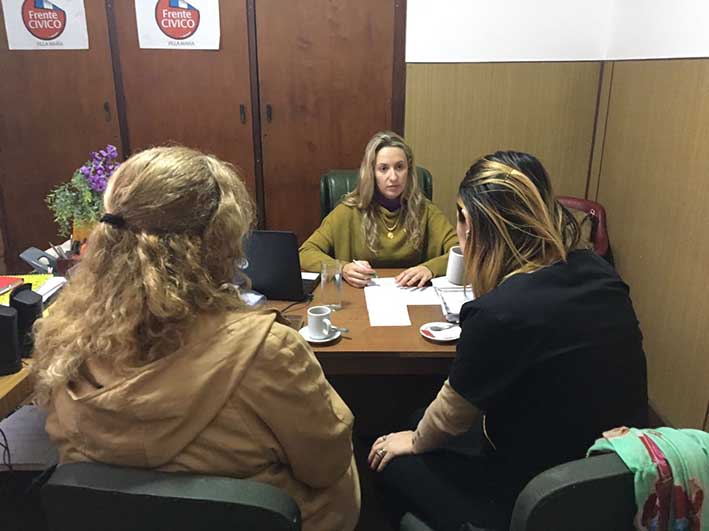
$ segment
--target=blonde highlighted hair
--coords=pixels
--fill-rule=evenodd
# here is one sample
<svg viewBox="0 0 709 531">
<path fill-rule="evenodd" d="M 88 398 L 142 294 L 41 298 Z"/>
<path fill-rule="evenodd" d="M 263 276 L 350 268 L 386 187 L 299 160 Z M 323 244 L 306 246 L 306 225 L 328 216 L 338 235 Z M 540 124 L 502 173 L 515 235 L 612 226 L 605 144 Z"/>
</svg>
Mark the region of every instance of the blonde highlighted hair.
<svg viewBox="0 0 709 531">
<path fill-rule="evenodd" d="M 383 223 L 377 215 L 377 203 L 373 200 L 376 186 L 375 168 L 377 155 L 382 148 L 389 147 L 401 149 L 405 155 L 408 168 L 408 172 L 406 185 L 401 195 L 401 206 L 403 217 L 402 224 L 413 247 L 417 248 L 421 245 L 423 238 L 423 231 L 421 220 L 425 207 L 426 200 L 420 189 L 412 148 L 400 136 L 393 132 L 385 131 L 376 133 L 367 144 L 359 173 L 357 187 L 343 199 L 343 203 L 349 206 L 357 208 L 363 212 L 364 219 L 362 228 L 364 239 L 369 250 L 376 255 L 379 249 L 378 232 L 379 224 Z"/>
<path fill-rule="evenodd" d="M 231 284 L 236 273 L 235 262 L 243 256 L 242 239 L 252 226 L 254 214 L 252 201 L 234 167 L 213 157 L 185 147 L 158 147 L 136 154 L 121 165 L 109 182 L 104 198 L 105 212 L 124 218 L 124 227 L 100 222 L 89 237 L 86 253 L 75 273 L 47 316 L 36 323 L 34 365 L 37 399 L 46 404 L 54 390 L 76 378 L 84 363 L 91 358 L 106 361 L 118 372 L 124 372 L 163 357 L 181 347 L 187 331 L 198 314 L 239 310 L 244 306 Z"/>
<path fill-rule="evenodd" d="M 552 187 L 545 169 L 536 158 L 525 153 L 510 151 L 500 151 L 482 158 L 471 166 L 459 187 L 459 199 L 467 211 L 470 219 L 470 231 L 467 235 L 465 250 L 466 273 L 477 297 L 491 291 L 508 277 L 517 273 L 530 272 L 557 262 L 566 260 L 568 252 L 576 247 L 579 241 L 579 227 L 575 219 L 554 197 Z M 464 222 L 464 217 L 459 205 L 458 210 L 459 221 Z"/>
</svg>

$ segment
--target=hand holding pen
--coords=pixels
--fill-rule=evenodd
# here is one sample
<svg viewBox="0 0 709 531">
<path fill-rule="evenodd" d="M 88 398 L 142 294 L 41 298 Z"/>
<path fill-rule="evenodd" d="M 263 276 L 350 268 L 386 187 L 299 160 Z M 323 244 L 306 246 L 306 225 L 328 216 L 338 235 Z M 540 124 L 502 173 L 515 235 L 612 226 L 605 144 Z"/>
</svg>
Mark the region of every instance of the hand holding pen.
<svg viewBox="0 0 709 531">
<path fill-rule="evenodd" d="M 343 277 L 347 283 L 353 286 L 353 287 L 362 288 L 368 285 L 372 277 L 376 277 L 377 273 L 366 260 L 355 260 L 344 265 L 342 272 Z"/>
</svg>

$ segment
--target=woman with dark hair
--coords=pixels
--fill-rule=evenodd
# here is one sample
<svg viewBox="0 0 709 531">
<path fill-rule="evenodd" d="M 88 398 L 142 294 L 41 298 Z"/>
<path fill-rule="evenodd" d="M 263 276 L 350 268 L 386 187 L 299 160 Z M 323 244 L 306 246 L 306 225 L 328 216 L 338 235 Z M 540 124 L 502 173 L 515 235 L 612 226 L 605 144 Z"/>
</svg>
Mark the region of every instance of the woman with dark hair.
<svg viewBox="0 0 709 531">
<path fill-rule="evenodd" d="M 367 285 L 376 267 L 408 268 L 396 277 L 398 284 L 406 286 L 423 286 L 434 276 L 445 275 L 448 250 L 456 244 L 456 233 L 440 209 L 424 196 L 419 186 L 412 149 L 400 136 L 392 132 L 378 132 L 367 144 L 358 177 L 357 185 L 323 221 L 321 225 L 300 248 L 300 263 L 303 270 L 320 272 L 321 262 L 331 262 L 335 259 L 344 261 L 343 278 L 353 287 L 363 287 Z"/>
<path fill-rule="evenodd" d="M 645 426 L 647 418 L 646 364 L 639 325 L 630 300 L 628 287 L 608 264 L 589 250 L 577 250 L 578 226 L 554 197 L 547 173 L 537 159 L 524 153 L 498 152 L 480 159 L 469 169 L 459 188 L 457 233 L 465 256 L 467 278 L 477 298 L 463 306 L 461 313 L 462 334 L 450 373 L 436 399 L 428 407 L 414 430 L 384 435 L 376 440 L 369 455 L 370 468 L 382 472 L 382 479 L 403 509 L 414 512 L 440 530 L 458 530 L 466 521 L 482 527 L 505 528 L 516 496 L 532 477 L 552 466 L 585 456 L 585 451 L 603 431 L 619 425 Z"/>
</svg>

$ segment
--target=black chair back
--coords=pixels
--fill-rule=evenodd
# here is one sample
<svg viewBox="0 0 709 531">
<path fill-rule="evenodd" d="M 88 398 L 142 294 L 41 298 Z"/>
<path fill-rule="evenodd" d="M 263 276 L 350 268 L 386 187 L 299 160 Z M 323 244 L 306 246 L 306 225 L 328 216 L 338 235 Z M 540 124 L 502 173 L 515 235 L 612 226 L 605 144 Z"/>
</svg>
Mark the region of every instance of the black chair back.
<svg viewBox="0 0 709 531">
<path fill-rule="evenodd" d="M 615 453 L 599 455 L 559 465 L 543 472 L 530 481 L 517 498 L 512 515 L 510 531 L 634 531 L 633 519 L 636 511 L 634 495 L 634 475 Z"/>
<path fill-rule="evenodd" d="M 612 453 L 569 462 L 544 471 L 529 482 L 516 499 L 509 531 L 634 531 L 633 521 L 636 510 L 634 494 L 634 475 L 616 454 Z M 412 514 L 407 512 L 401 522 L 399 531 L 434 531 L 431 527 Z M 487 531 L 468 523 L 461 526 L 460 531 Z"/>
<path fill-rule="evenodd" d="M 293 499 L 277 488 L 253 481 L 229 478 L 118 467 L 94 463 L 72 463 L 59 466 L 42 489 L 42 504 L 51 531 L 145 531 L 230 530 L 297 531 L 301 529 L 300 511 Z"/>
</svg>

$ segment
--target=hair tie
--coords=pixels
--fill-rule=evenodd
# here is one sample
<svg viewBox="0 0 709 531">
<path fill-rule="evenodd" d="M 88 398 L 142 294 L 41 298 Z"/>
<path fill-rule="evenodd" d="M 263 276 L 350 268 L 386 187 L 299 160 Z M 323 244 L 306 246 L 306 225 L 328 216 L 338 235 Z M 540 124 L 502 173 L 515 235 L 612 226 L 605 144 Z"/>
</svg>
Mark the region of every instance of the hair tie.
<svg viewBox="0 0 709 531">
<path fill-rule="evenodd" d="M 100 218 L 100 222 L 109 224 L 113 226 L 118 229 L 126 227 L 126 222 L 124 218 L 120 215 L 110 214 L 111 213 L 106 213 Z"/>
</svg>

